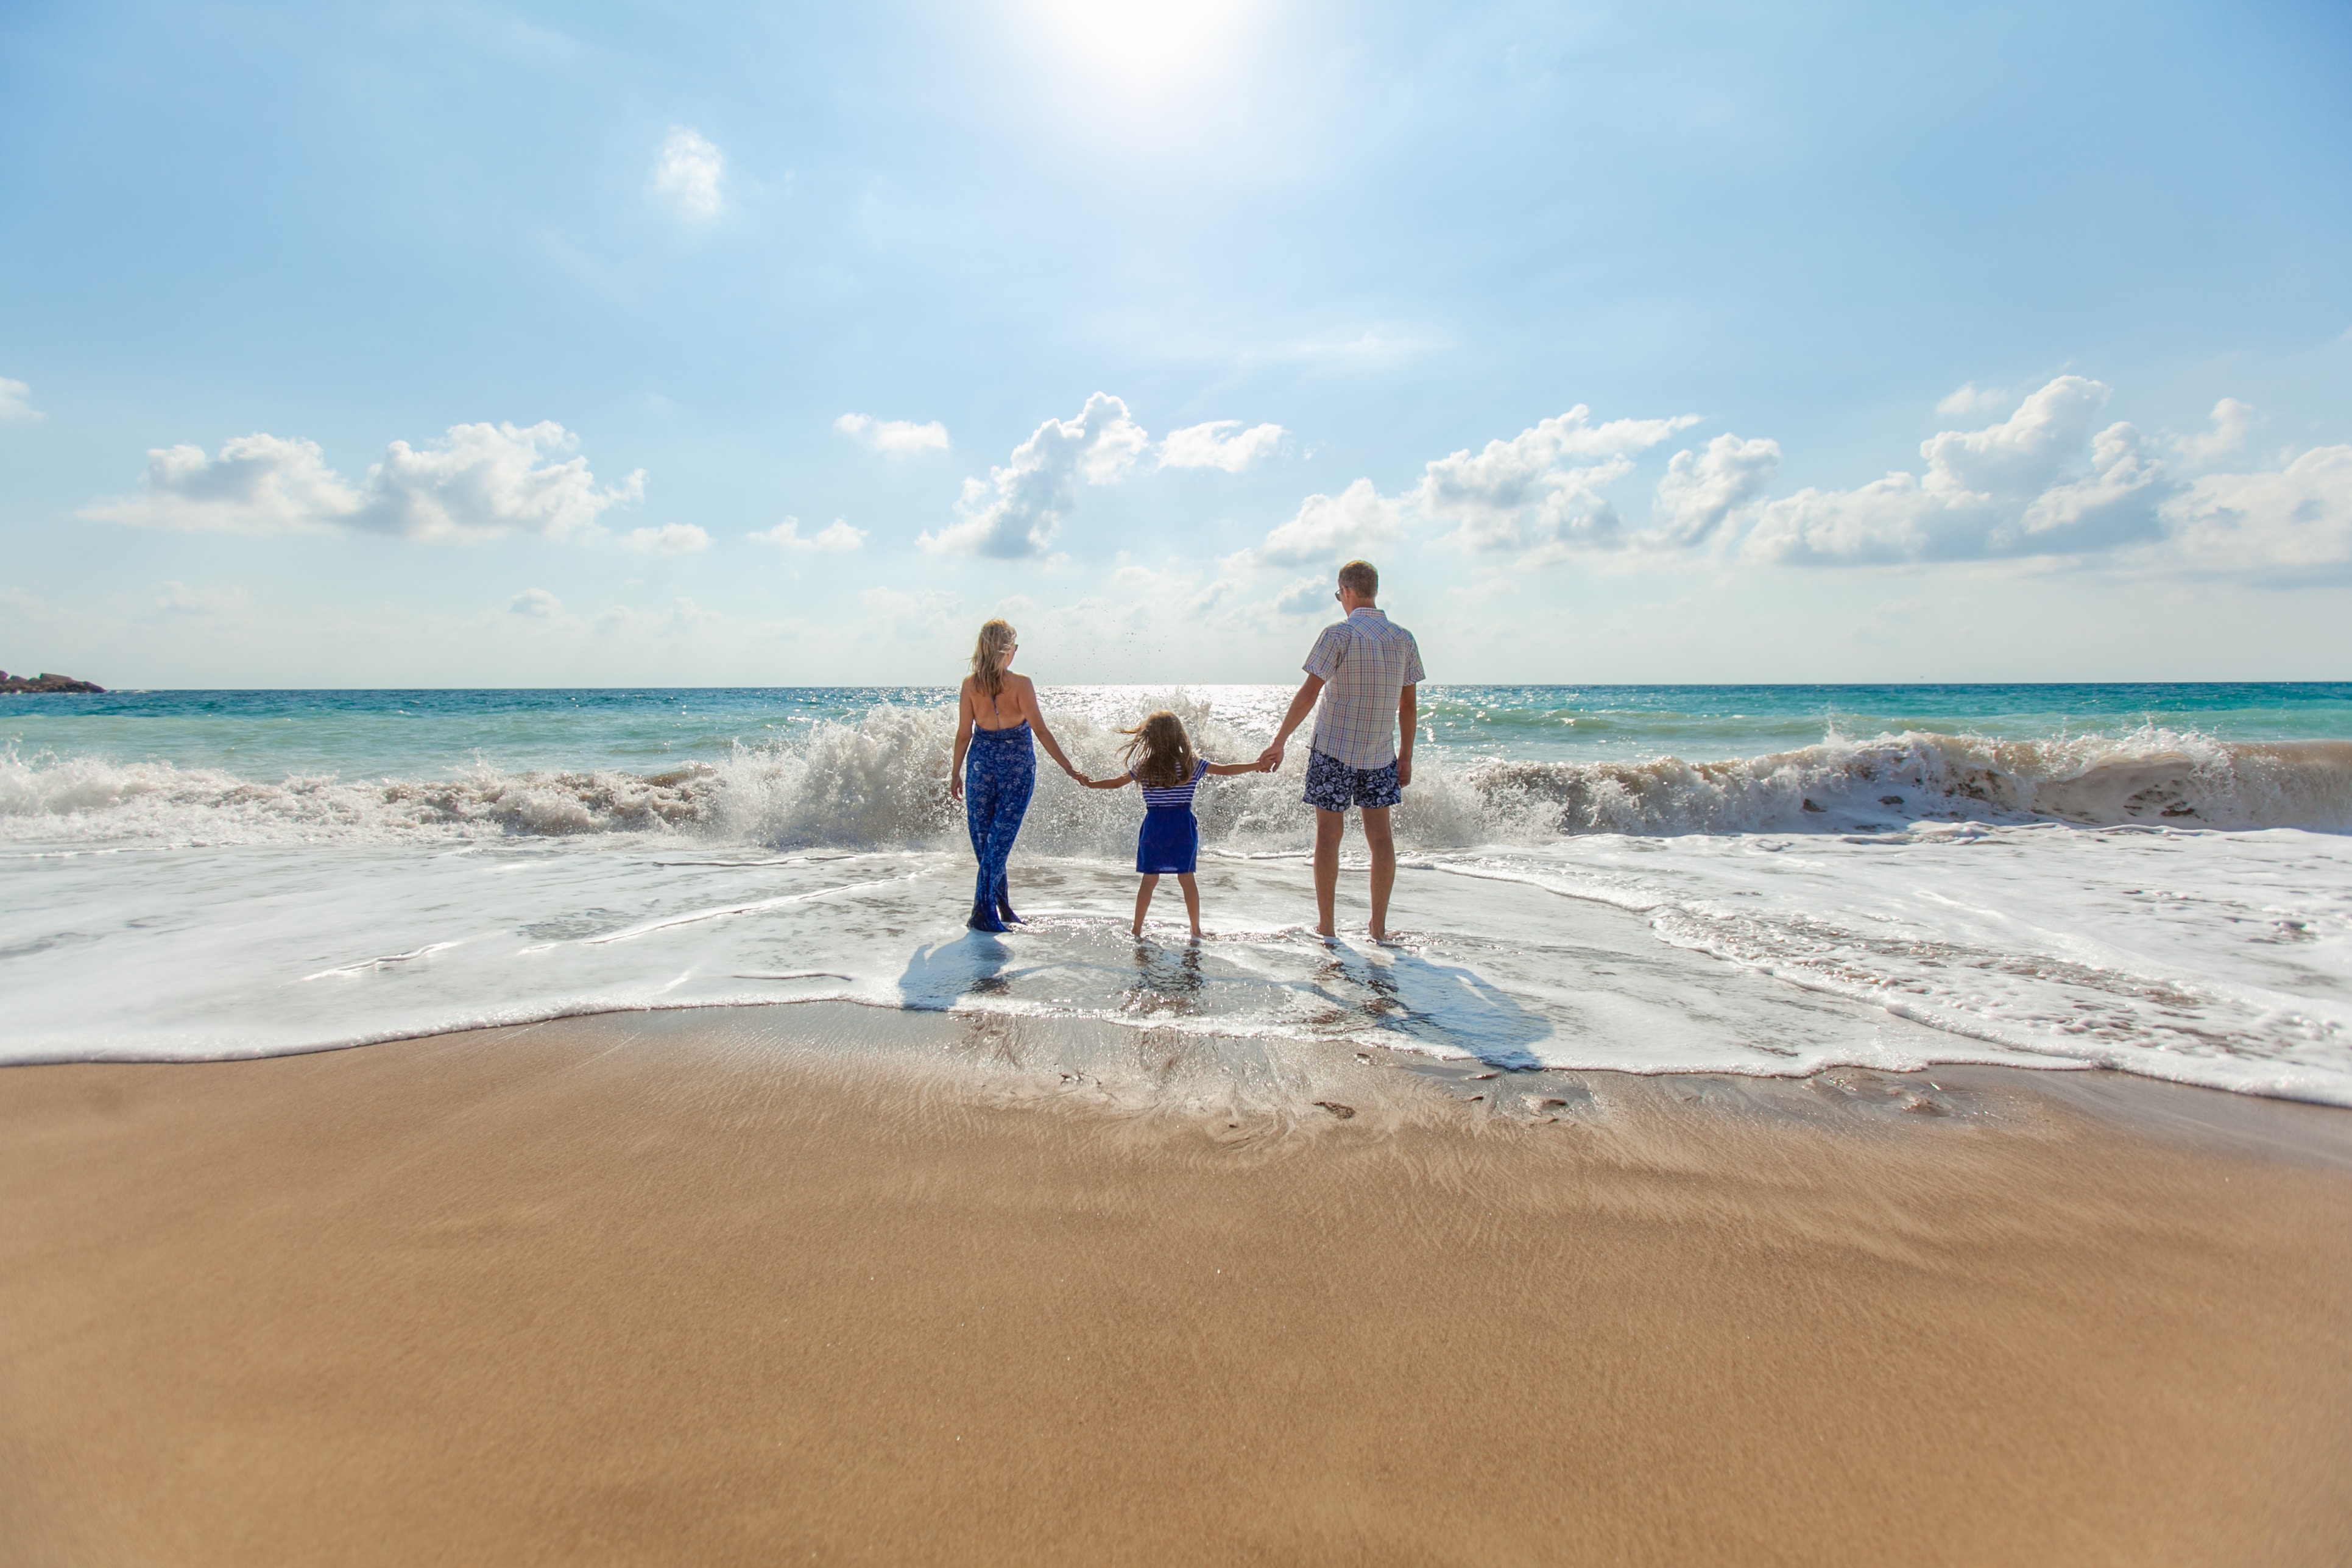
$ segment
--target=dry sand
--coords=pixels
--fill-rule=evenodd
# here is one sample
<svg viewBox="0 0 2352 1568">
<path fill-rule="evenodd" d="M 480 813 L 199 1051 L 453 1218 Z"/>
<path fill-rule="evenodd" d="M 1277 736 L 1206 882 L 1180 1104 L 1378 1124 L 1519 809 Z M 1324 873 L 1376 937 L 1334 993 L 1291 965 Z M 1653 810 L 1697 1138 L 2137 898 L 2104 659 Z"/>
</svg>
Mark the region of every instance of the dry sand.
<svg viewBox="0 0 2352 1568">
<path fill-rule="evenodd" d="M 694 1563 L 1005 1562 L 2344 1563 L 2352 1552 L 2352 1174 L 2322 1160 L 2255 1156 L 2261 1129 L 2198 1147 L 1979 1073 L 1931 1116 L 1830 1115 L 1813 1126 L 1661 1081 L 1606 1084 L 1597 1109 L 1549 1124 L 1491 1115 L 1393 1069 L 1379 1113 L 1265 1125 L 1007 1099 L 969 1071 L 843 1063 L 715 1016 L 687 1024 L 604 1018 L 257 1062 L 0 1070 L 0 1558 L 11 1564 Z M 2314 1146 L 2341 1145 L 2334 1111 L 2258 1109 Z M 2143 1084 L 2105 1091 L 2126 1104 L 2179 1092 Z"/>
</svg>

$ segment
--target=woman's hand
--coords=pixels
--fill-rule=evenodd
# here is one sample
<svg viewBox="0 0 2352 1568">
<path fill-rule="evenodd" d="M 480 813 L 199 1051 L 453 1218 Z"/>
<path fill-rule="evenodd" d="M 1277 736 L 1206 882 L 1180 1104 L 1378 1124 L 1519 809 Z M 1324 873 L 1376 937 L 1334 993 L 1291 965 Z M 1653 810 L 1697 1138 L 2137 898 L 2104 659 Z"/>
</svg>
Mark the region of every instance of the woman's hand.
<svg viewBox="0 0 2352 1568">
<path fill-rule="evenodd" d="M 961 800 L 963 794 L 963 780 L 960 772 L 951 771 L 948 784 L 950 800 Z"/>
</svg>

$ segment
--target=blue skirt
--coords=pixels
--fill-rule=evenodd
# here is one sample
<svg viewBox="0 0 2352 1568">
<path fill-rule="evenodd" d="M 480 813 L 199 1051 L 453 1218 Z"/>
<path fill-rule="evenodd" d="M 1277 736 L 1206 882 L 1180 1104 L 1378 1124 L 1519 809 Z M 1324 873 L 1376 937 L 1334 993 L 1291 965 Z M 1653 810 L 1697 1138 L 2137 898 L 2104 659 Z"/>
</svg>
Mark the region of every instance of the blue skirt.
<svg viewBox="0 0 2352 1568">
<path fill-rule="evenodd" d="M 1196 869 L 1199 837 L 1198 823 L 1190 806 L 1149 807 L 1139 837 L 1137 869 L 1139 874 L 1190 874 Z"/>
</svg>

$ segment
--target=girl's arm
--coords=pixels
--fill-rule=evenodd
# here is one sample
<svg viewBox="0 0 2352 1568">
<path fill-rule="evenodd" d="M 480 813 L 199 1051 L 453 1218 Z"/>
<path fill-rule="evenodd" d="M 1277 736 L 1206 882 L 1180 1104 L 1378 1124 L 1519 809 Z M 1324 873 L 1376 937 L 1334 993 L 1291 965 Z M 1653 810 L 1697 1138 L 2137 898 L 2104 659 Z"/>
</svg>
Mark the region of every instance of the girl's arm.
<svg viewBox="0 0 2352 1568">
<path fill-rule="evenodd" d="M 974 707 L 972 700 L 972 678 L 967 677 L 960 689 L 958 724 L 953 747 L 949 788 L 951 799 L 961 799 L 963 792 L 963 765 L 974 721 Z"/>
<path fill-rule="evenodd" d="M 1206 773 L 1212 775 L 1227 776 L 1265 771 L 1263 763 L 1254 761 L 1246 763 L 1208 763 Z"/>
<path fill-rule="evenodd" d="M 1073 772 L 1073 776 L 1087 787 L 1094 789 L 1114 789 L 1122 787 L 1134 781 L 1131 774 L 1123 774 L 1099 780 L 1089 778 Z"/>
<path fill-rule="evenodd" d="M 1047 724 L 1037 701 L 1034 682 L 1024 677 L 1016 677 L 1022 683 L 1023 700 L 1033 731 L 1043 750 L 1073 778 L 1085 782 L 1085 778 L 1067 759 Z"/>
</svg>

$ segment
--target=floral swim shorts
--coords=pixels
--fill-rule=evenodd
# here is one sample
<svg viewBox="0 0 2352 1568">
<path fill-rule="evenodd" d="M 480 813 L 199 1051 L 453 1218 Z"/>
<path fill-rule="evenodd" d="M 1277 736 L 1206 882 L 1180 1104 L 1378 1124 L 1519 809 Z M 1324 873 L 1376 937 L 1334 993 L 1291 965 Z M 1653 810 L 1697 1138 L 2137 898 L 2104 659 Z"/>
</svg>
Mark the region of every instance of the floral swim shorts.
<svg viewBox="0 0 2352 1568">
<path fill-rule="evenodd" d="M 1352 768 L 1319 751 L 1310 751 L 1303 798 L 1305 803 L 1320 809 L 1343 812 L 1350 806 L 1384 808 L 1395 805 L 1402 799 L 1395 762 L 1370 770 Z"/>
</svg>

